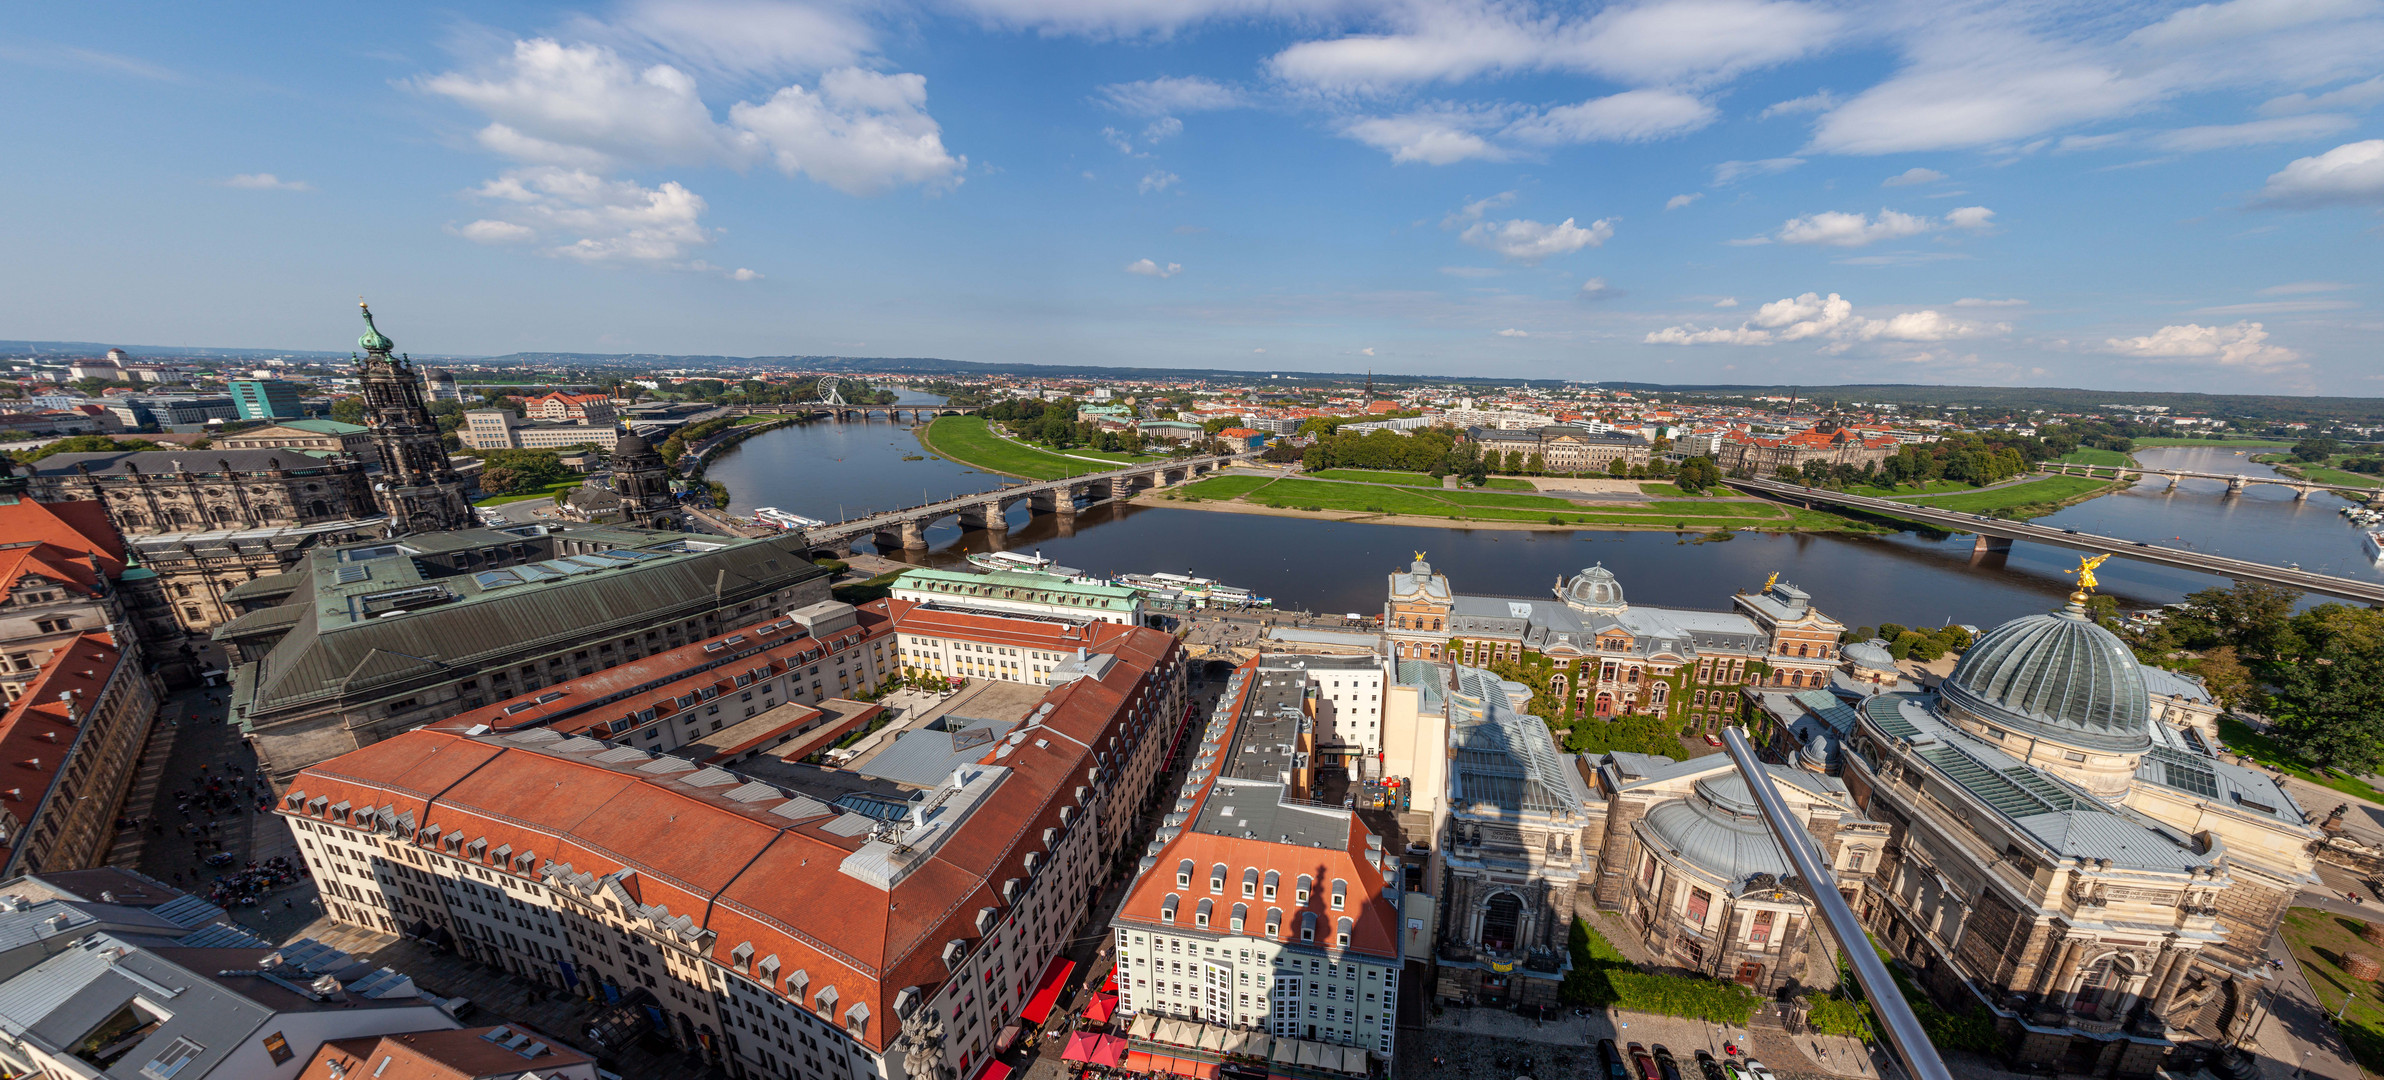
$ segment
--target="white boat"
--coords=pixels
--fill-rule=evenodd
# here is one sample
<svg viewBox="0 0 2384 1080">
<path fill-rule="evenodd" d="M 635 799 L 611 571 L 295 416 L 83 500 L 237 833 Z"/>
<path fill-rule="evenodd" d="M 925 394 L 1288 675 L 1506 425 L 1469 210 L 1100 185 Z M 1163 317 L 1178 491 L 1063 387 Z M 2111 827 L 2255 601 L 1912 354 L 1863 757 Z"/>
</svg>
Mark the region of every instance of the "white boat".
<svg viewBox="0 0 2384 1080">
<path fill-rule="evenodd" d="M 965 557 L 971 564 L 987 571 L 1000 572 L 1034 572 L 1074 578 L 1082 572 L 1060 565 L 1054 560 L 1041 556 L 1039 550 L 1031 556 L 1005 551 L 994 551 L 970 554 Z"/>
<path fill-rule="evenodd" d="M 827 523 L 821 520 L 791 513 L 775 507 L 761 507 L 754 511 L 755 518 L 762 523 L 775 526 L 782 529 L 795 529 L 819 527 Z"/>
<path fill-rule="evenodd" d="M 2362 534 L 2363 551 L 2372 561 L 2384 562 L 2384 531 L 2370 531 Z"/>
<path fill-rule="evenodd" d="M 1248 590 L 1223 584 L 1211 579 L 1191 575 L 1157 572 L 1148 574 L 1119 574 L 1116 583 L 1144 591 L 1154 599 L 1182 602 L 1190 606 L 1208 605 L 1238 607 L 1270 607 L 1273 601 Z"/>
</svg>

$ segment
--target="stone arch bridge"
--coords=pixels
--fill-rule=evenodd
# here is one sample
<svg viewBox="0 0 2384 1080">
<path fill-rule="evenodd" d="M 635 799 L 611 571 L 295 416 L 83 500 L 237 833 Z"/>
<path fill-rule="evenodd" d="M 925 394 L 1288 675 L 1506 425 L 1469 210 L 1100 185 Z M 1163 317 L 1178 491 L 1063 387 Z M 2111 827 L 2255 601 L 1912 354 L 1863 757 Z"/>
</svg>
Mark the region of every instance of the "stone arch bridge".
<svg viewBox="0 0 2384 1080">
<path fill-rule="evenodd" d="M 1150 463 L 1050 481 L 1031 482 L 875 514 L 802 530 L 806 542 L 812 549 L 843 550 L 866 536 L 882 547 L 926 550 L 926 530 L 946 518 L 955 518 L 963 528 L 1007 532 L 1006 512 L 1024 502 L 1035 513 L 1049 513 L 1069 520 L 1080 511 L 1079 501 L 1088 505 L 1125 498 L 1137 492 L 1174 486 L 1231 465 L 1245 455 L 1216 455 Z"/>
<path fill-rule="evenodd" d="M 799 403 L 783 405 L 758 405 L 725 407 L 725 412 L 735 415 L 780 415 L 807 419 L 826 419 L 840 422 L 885 420 L 898 423 L 907 416 L 913 423 L 923 423 L 941 416 L 970 414 L 978 410 L 973 406 L 929 405 L 871 405 Z"/>
<path fill-rule="evenodd" d="M 2184 470 L 2153 469 L 2134 466 L 2123 467 L 2044 462 L 2037 465 L 2037 471 L 2058 475 L 2086 476 L 2098 479 L 2136 481 L 2148 476 L 2164 476 L 2168 478 L 2167 490 L 2174 492 L 2183 478 L 2219 480 L 2227 484 L 2226 493 L 2231 496 L 2241 493 L 2248 485 L 2271 484 L 2294 489 L 2296 501 L 2306 500 L 2314 491 L 2332 491 L 2384 508 L 2384 486 L 2363 486 L 2334 484 L 2281 475 L 2264 476 Z"/>
</svg>

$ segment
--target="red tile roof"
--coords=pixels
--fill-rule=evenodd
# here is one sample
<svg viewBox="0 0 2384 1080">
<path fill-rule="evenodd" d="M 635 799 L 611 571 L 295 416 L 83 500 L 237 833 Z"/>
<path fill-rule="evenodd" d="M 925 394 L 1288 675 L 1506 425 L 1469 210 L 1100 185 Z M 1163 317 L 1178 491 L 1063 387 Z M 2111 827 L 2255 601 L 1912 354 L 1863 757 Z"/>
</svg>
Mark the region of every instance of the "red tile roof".
<svg viewBox="0 0 2384 1080">
<path fill-rule="evenodd" d="M 125 548 L 120 534 L 107 519 L 101 504 L 93 501 L 75 501 L 44 503 L 21 497 L 12 503 L 0 501 L 0 544 L 10 549 L 26 546 L 45 545 L 56 549 L 47 559 L 72 559 L 83 565 L 86 576 L 93 571 L 116 579 L 125 571 Z M 90 585 L 88 576 L 76 579 Z"/>
<path fill-rule="evenodd" d="M 122 653 L 105 631 L 86 631 L 53 655 L 16 701 L 0 714 L 0 809 L 17 819 L 18 828 L 0 841 L 0 866 L 6 866 L 16 853 L 22 835 L 40 809 L 81 726 L 124 660 Z"/>
<path fill-rule="evenodd" d="M 483 1080 L 502 1077 L 508 1080 L 529 1072 L 545 1078 L 576 1066 L 583 1075 L 589 1072 L 594 1060 L 551 1037 L 513 1022 L 500 1028 L 485 1027 L 426 1031 L 324 1042 L 300 1072 L 295 1080 L 358 1080 L 369 1075 L 374 1080 Z M 526 1050 L 537 1044 L 539 1052 L 532 1057 L 485 1037 L 497 1030 Z"/>
</svg>

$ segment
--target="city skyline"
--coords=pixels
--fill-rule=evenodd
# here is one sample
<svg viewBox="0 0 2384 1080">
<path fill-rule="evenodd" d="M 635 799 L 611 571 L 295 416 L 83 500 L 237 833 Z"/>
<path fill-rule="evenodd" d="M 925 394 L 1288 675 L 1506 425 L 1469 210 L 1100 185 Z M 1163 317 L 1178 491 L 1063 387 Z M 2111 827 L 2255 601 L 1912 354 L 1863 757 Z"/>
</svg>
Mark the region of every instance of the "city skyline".
<svg viewBox="0 0 2384 1080">
<path fill-rule="evenodd" d="M 1962 383 L 2368 395 L 2377 379 L 2361 342 L 2380 328 L 2362 278 L 2384 196 L 2384 147 L 2366 110 L 2384 99 L 2384 18 L 2373 5 L 2256 2 L 2127 7 L 2084 19 L 2057 8 L 1677 0 L 1574 12 L 1524 5 L 961 0 L 895 9 L 812 3 L 518 5 L 453 14 L 397 12 L 360 27 L 329 11 L 32 13 L 0 45 L 24 167 L 5 182 L 18 204 L 6 337 L 337 349 L 354 292 L 386 305 L 414 352 L 487 355 L 519 351 L 928 356 L 964 361 L 1731 383 Z"/>
</svg>

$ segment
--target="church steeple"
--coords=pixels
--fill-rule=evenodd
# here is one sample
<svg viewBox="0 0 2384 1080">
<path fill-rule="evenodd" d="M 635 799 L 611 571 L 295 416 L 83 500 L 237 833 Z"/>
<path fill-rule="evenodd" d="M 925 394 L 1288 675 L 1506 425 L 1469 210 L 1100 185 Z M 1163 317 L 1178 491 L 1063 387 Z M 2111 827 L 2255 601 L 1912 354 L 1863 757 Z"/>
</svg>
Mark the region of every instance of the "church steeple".
<svg viewBox="0 0 2384 1080">
<path fill-rule="evenodd" d="M 376 328 L 368 306 L 361 302 L 359 306 L 368 331 L 357 340 L 365 355 L 354 362 L 365 407 L 365 419 L 382 467 L 374 489 L 387 519 L 386 531 L 391 537 L 468 527 L 477 520 L 464 493 L 465 481 L 447 457 L 436 421 L 430 414 L 408 357 L 392 357 L 394 343 Z"/>
</svg>

